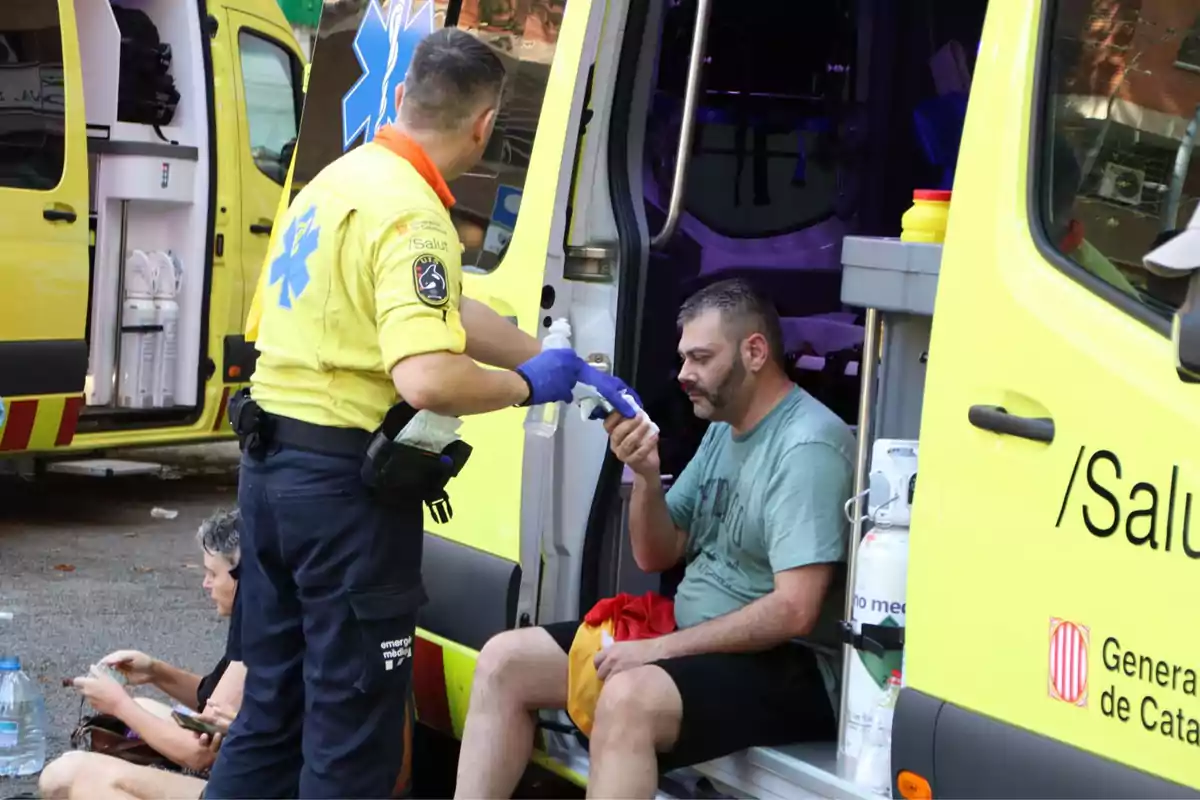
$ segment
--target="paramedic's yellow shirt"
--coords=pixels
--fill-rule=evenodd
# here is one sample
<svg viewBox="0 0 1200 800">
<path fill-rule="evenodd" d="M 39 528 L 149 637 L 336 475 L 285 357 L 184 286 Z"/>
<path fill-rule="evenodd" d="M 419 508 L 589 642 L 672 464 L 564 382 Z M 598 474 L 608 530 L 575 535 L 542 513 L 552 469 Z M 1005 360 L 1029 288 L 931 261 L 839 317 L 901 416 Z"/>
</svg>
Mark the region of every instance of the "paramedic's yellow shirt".
<svg viewBox="0 0 1200 800">
<path fill-rule="evenodd" d="M 373 430 L 398 398 L 389 371 L 402 358 L 434 351 L 464 352 L 465 336 L 459 313 L 461 290 L 461 247 L 445 203 L 414 165 L 377 140 L 357 148 L 322 170 L 299 194 L 278 222 L 278 240 L 264 265 L 257 347 L 259 355 L 252 379 L 252 396 L 266 411 L 316 424 Z"/>
</svg>

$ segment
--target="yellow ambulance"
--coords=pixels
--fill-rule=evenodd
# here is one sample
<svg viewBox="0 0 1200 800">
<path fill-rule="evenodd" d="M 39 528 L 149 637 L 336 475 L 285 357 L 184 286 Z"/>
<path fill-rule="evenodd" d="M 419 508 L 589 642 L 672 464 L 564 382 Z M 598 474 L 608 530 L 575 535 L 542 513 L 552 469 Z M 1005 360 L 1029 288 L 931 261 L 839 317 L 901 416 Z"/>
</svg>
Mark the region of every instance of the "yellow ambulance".
<svg viewBox="0 0 1200 800">
<path fill-rule="evenodd" d="M 1190 159 L 1200 122 L 1200 0 L 932 0 L 921 2 L 748 3 L 731 0 L 360 0 L 325 4 L 293 170 L 304 181 L 394 117 L 390 102 L 416 40 L 440 26 L 456 25 L 495 45 L 510 69 L 509 92 L 484 164 L 453 184 L 468 271 L 464 288 L 537 334 L 567 316 L 578 352 L 604 360 L 635 385 L 662 432 L 664 472 L 677 475 L 704 433 L 675 384 L 675 312 L 681 299 L 707 281 L 737 274 L 776 298 L 799 382 L 857 429 L 859 447 L 847 581 L 854 586 L 859 536 L 869 525 L 871 451 L 880 439 L 920 445 L 920 479 L 907 485 L 912 508 L 906 596 L 901 601 L 904 680 L 892 727 L 891 792 L 902 797 L 1192 797 L 1200 791 L 1200 702 L 1197 698 L 1200 614 L 1186 598 L 1200 539 L 1189 534 L 1199 463 L 1189 444 L 1200 429 L 1195 283 L 1186 270 L 1162 278 L 1143 269 L 1144 258 L 1187 223 L 1200 197 L 1200 171 Z M 453 488 L 456 517 L 427 531 L 424 573 L 431 601 L 422 609 L 414 679 L 421 723 L 461 736 L 476 653 L 499 630 L 577 617 L 602 596 L 669 587 L 633 565 L 622 515 L 629 485 L 600 428 L 568 414 L 550 445 L 524 435 L 518 409 L 469 419 L 461 430 L 476 454 Z M 834 740 L 780 748 L 758 748 L 663 777 L 664 796 L 868 797 Z M 584 784 L 588 757 L 562 714 L 543 713 L 537 761 Z M 914 191 L 951 191 L 946 234 L 915 235 Z M 851 663 L 864 641 L 827 642 Z"/>
<path fill-rule="evenodd" d="M 6 0 L 0 4 L 0 458 L 61 455 L 138 444 L 179 443 L 230 437 L 223 399 L 248 378 L 255 354 L 241 336 L 248 305 L 264 257 L 301 113 L 302 54 L 275 0 Z"/>
</svg>

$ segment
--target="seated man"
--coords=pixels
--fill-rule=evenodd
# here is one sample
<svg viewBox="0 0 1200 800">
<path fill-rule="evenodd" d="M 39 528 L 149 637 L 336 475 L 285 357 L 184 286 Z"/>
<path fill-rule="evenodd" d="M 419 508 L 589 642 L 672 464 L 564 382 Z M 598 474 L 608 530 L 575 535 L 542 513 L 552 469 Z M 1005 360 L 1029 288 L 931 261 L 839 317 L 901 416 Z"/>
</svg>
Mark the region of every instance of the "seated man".
<svg viewBox="0 0 1200 800">
<path fill-rule="evenodd" d="M 120 684 L 108 677 L 95 672 L 75 680 L 76 687 L 96 711 L 117 717 L 144 742 L 182 769 L 180 773 L 139 765 L 99 752 L 70 751 L 46 766 L 38 781 L 43 798 L 129 798 L 198 797 L 205 786 L 204 776 L 214 762 L 222 737 L 190 732 L 173 721 L 168 706 L 150 698 L 131 696 Z M 216 512 L 202 523 L 196 535 L 204 558 L 204 587 L 212 599 L 219 616 L 232 618 L 224 654 L 211 673 L 203 677 L 133 650 L 117 650 L 100 661 L 124 674 L 129 685 L 152 685 L 177 702 L 200 713 L 205 720 L 226 731 L 241 704 L 245 670 L 241 661 L 237 601 L 240 553 L 239 516 L 237 510 Z"/>
<path fill-rule="evenodd" d="M 633 551 L 640 568 L 658 573 L 686 559 L 686 573 L 675 598 L 676 632 L 654 639 L 615 643 L 595 658 L 602 685 L 590 742 L 589 797 L 654 797 L 658 771 L 706 761 L 750 747 L 834 738 L 839 663 L 790 640 L 813 633 L 839 562 L 844 561 L 848 526 L 842 508 L 851 491 L 854 438 L 841 419 L 786 379 L 777 313 L 740 281 L 725 281 L 708 286 L 686 301 L 680 313 L 682 367 L 679 378 L 698 416 L 713 420 L 698 451 L 668 493 L 662 488 L 656 438 L 643 420 L 608 419 L 612 451 L 636 473 L 628 517 Z M 579 624 L 567 622 L 504 632 L 488 642 L 479 656 L 459 762 L 457 798 L 510 797 L 531 755 L 536 708 L 564 708 L 568 692 L 568 652 Z"/>
</svg>

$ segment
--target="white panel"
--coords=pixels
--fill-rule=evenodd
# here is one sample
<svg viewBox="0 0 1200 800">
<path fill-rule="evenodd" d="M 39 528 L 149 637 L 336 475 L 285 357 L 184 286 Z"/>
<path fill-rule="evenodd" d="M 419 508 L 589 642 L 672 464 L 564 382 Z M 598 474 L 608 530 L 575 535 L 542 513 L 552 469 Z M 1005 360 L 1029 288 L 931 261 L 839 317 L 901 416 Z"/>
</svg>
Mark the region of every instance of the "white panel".
<svg viewBox="0 0 1200 800">
<path fill-rule="evenodd" d="M 136 155 L 104 155 L 102 159 L 103 167 L 100 183 L 100 195 L 107 198 L 148 201 L 174 205 L 190 205 L 195 204 L 196 162 L 189 160 Z"/>
<path fill-rule="evenodd" d="M 118 93 L 118 70 L 120 50 L 120 32 L 108 0 L 75 0 L 75 10 L 83 75 L 86 122 L 90 125 L 111 126 L 116 120 Z"/>
</svg>

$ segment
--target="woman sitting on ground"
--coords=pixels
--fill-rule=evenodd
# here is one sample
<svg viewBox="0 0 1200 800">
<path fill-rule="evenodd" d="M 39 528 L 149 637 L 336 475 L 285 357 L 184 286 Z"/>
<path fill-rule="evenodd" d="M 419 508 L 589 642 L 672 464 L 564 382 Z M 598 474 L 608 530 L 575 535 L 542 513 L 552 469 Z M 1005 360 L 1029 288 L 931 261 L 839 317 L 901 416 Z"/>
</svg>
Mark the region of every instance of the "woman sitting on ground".
<svg viewBox="0 0 1200 800">
<path fill-rule="evenodd" d="M 199 797 L 205 785 L 203 778 L 213 763 L 222 737 L 193 733 L 175 722 L 167 705 L 148 698 L 134 698 L 114 679 L 94 670 L 88 676 L 75 679 L 75 686 L 96 711 L 117 717 L 151 747 L 181 768 L 182 773 L 142 766 L 97 752 L 71 751 L 46 766 L 38 783 L 43 798 L 132 798 Z M 122 673 L 130 686 L 151 684 L 182 705 L 201 713 L 202 718 L 226 731 L 241 704 L 245 675 L 240 653 L 240 636 L 236 601 L 240 555 L 238 511 L 220 511 L 202 522 L 197 536 L 204 554 L 205 586 L 220 616 L 232 618 L 224 655 L 211 673 L 202 677 L 134 650 L 119 650 L 100 661 Z"/>
</svg>

